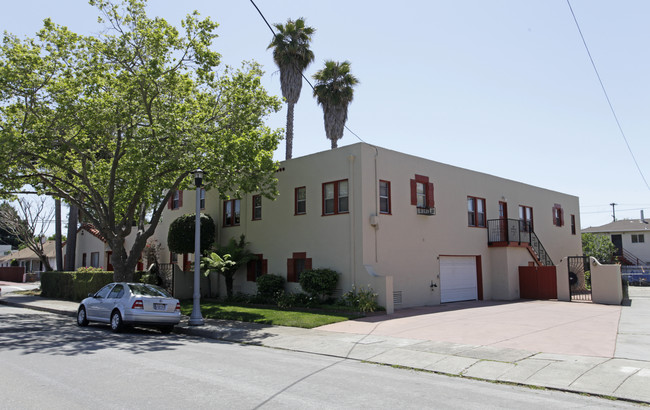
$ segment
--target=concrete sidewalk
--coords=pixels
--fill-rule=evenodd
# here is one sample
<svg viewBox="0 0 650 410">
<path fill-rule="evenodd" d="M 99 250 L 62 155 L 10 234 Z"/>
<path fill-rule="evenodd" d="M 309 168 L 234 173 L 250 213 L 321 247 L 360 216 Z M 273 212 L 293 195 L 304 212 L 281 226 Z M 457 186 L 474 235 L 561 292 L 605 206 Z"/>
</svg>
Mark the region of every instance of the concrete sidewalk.
<svg viewBox="0 0 650 410">
<path fill-rule="evenodd" d="M 551 325 L 557 318 L 553 312 L 565 302 L 527 303 L 529 322 L 536 322 L 541 328 L 558 329 L 557 333 L 545 333 L 533 328 L 527 329 L 513 322 L 520 305 L 513 303 L 475 303 L 469 316 L 468 309 L 457 309 L 458 304 L 440 306 L 444 312 L 426 312 L 427 308 L 411 311 L 400 311 L 390 316 L 379 316 L 338 324 L 315 329 L 304 329 L 229 321 L 207 320 L 205 326 L 189 327 L 185 319 L 175 330 L 179 333 L 228 341 L 338 357 L 381 364 L 401 366 L 451 375 L 611 397 L 650 404 L 650 288 L 630 288 L 630 305 L 621 307 L 575 303 L 563 306 L 588 315 L 567 321 L 580 330 L 602 336 L 600 325 L 610 329 L 613 317 L 620 317 L 618 328 L 613 328 L 615 343 L 602 339 L 596 353 L 578 354 L 557 353 L 554 345 L 572 345 L 571 341 L 548 343 L 544 338 L 554 338 L 573 331 L 570 325 Z M 0 296 L 0 303 L 75 316 L 77 303 L 10 294 Z M 465 337 L 468 342 L 436 340 L 442 334 L 453 334 L 454 325 L 459 330 L 459 320 L 452 320 L 454 311 L 457 318 L 480 317 L 453 337 Z M 480 325 L 496 318 L 504 323 L 489 336 Z M 517 331 L 522 339 L 509 345 L 502 342 L 517 338 Z M 580 325 L 584 321 L 590 321 L 591 327 Z M 539 339 L 539 344 L 531 344 L 535 338 Z"/>
</svg>

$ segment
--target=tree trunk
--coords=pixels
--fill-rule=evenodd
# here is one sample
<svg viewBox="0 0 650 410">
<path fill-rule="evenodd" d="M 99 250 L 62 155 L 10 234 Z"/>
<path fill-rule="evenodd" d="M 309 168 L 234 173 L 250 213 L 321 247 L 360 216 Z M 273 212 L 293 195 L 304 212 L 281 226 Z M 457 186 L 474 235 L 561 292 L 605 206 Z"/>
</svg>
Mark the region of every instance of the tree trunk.
<svg viewBox="0 0 650 410">
<path fill-rule="evenodd" d="M 337 139 L 331 139 L 331 148 L 333 149 L 337 148 Z"/>
<path fill-rule="evenodd" d="M 232 298 L 233 296 L 233 288 L 234 276 L 232 275 L 228 275 L 230 276 L 225 276 L 225 281 L 226 285 L 227 295 L 228 298 Z"/>
<path fill-rule="evenodd" d="M 56 270 L 61 271 L 63 270 L 62 241 L 62 234 L 61 225 L 62 221 L 61 214 L 61 200 L 57 198 L 55 200 L 55 230 L 56 264 Z"/>
<path fill-rule="evenodd" d="M 78 209 L 75 205 L 71 204 L 69 206 L 68 226 L 67 235 L 66 248 L 66 252 L 65 271 L 75 271 L 76 251 L 77 226 L 78 222 Z"/>
<path fill-rule="evenodd" d="M 291 103 L 288 103 L 287 117 L 286 134 L 286 160 L 292 159 L 293 139 L 293 128 L 294 112 L 294 108 L 295 104 Z"/>
</svg>

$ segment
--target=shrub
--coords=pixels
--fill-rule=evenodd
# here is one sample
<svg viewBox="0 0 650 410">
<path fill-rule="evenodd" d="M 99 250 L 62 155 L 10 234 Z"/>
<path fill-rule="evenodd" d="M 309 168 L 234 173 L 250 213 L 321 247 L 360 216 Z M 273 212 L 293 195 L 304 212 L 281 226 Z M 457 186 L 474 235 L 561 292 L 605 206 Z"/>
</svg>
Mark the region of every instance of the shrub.
<svg viewBox="0 0 650 410">
<path fill-rule="evenodd" d="M 341 298 L 342 304 L 352 307 L 363 313 L 373 312 L 379 308 L 377 301 L 377 295 L 370 286 L 366 291 L 362 287 L 357 291 L 355 287 L 353 286 L 352 290 L 345 293 Z"/>
<path fill-rule="evenodd" d="M 263 275 L 257 278 L 256 282 L 257 286 L 257 294 L 263 297 L 271 299 L 275 297 L 278 293 L 284 290 L 285 282 L 284 277 L 278 275 L 272 274 L 266 274 L 268 275 Z"/>
<path fill-rule="evenodd" d="M 319 297 L 321 300 L 333 294 L 339 279 L 339 273 L 330 269 L 314 269 L 305 271 L 300 274 L 299 282 L 303 290 L 313 297 Z"/>
<path fill-rule="evenodd" d="M 76 272 L 85 273 L 91 273 L 104 272 L 104 270 L 100 267 L 79 267 L 76 271 Z"/>
<path fill-rule="evenodd" d="M 304 293 L 287 293 L 283 290 L 277 293 L 275 297 L 278 308 L 306 307 L 310 307 L 314 305 L 314 299 L 308 295 Z"/>
<path fill-rule="evenodd" d="M 167 241 L 169 250 L 179 254 L 194 252 L 195 228 L 195 213 L 181 215 L 171 223 L 169 228 Z M 213 219 L 209 215 L 200 213 L 200 249 L 201 253 L 210 248 L 215 240 L 216 232 L 216 226 Z"/>
</svg>

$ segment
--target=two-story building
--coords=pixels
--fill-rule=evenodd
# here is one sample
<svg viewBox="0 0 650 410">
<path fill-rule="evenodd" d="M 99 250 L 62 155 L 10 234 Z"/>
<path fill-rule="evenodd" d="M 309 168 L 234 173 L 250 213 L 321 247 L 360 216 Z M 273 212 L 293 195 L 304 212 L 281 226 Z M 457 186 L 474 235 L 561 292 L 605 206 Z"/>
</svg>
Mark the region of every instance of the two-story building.
<svg viewBox="0 0 650 410">
<path fill-rule="evenodd" d="M 254 194 L 222 201 L 216 192 L 201 193 L 202 209 L 217 221 L 217 239 L 222 244 L 244 233 L 251 250 L 259 256 L 259 261 L 242 270 L 235 279 L 235 291 L 255 293 L 255 277 L 271 273 L 286 277 L 290 291 L 299 291 L 298 277 L 303 270 L 311 268 L 331 268 L 341 273 L 340 292 L 369 286 L 379 294 L 378 301 L 388 309 L 437 304 L 454 301 L 480 299 L 510 300 L 519 298 L 518 267 L 533 264 L 552 264 L 567 256 L 581 255 L 578 197 L 365 144 L 360 143 L 281 162 L 277 172 L 279 195 L 273 200 Z M 177 217 L 195 211 L 195 192 L 175 193 L 156 232 L 156 239 L 163 246 L 161 259 L 175 258 L 180 266 L 183 260 L 165 250 L 169 224 Z"/>
</svg>

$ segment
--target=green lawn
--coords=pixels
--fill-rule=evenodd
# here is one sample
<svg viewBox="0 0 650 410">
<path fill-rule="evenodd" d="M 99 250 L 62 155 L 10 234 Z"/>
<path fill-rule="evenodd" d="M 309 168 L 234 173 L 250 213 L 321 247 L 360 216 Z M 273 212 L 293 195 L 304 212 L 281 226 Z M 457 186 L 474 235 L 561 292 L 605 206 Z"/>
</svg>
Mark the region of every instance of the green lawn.
<svg viewBox="0 0 650 410">
<path fill-rule="evenodd" d="M 295 327 L 306 328 L 312 328 L 324 325 L 361 317 L 364 316 L 359 312 L 351 312 L 329 311 L 303 309 L 289 310 L 275 308 L 271 306 L 265 307 L 255 307 L 226 304 L 210 301 L 201 301 L 201 314 L 205 318 L 244 321 L 265 324 Z M 190 316 L 192 309 L 192 300 L 185 300 L 181 302 L 181 310 L 182 314 Z"/>
</svg>

